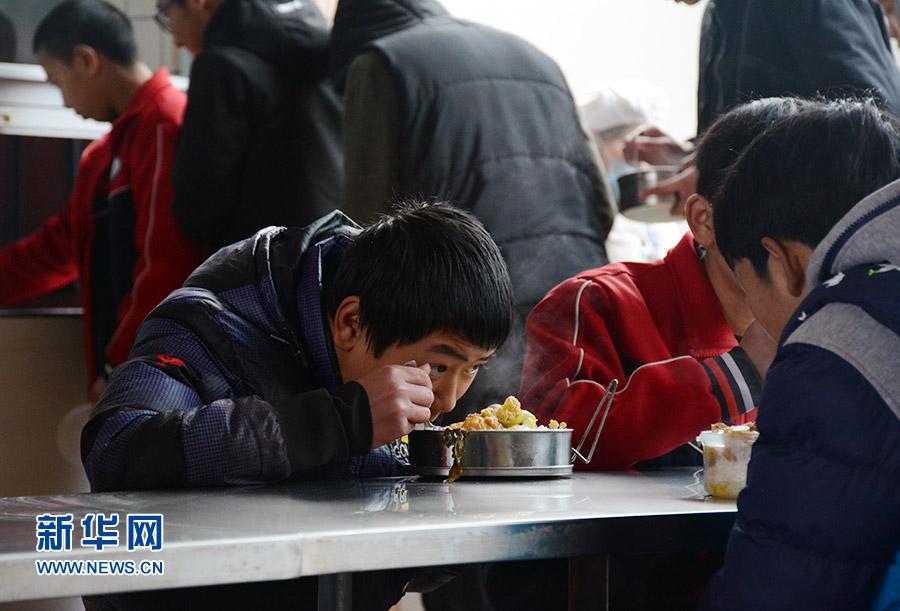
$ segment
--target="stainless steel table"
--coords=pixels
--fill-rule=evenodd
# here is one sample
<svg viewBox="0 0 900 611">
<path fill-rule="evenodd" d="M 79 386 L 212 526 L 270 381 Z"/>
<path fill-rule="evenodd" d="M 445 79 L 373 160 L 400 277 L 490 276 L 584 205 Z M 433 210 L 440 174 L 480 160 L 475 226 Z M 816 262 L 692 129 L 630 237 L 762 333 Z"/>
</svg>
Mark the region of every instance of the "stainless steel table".
<svg viewBox="0 0 900 611">
<path fill-rule="evenodd" d="M 736 512 L 735 503 L 706 499 L 694 469 L 636 473 L 577 474 L 569 479 L 459 481 L 451 485 L 416 478 L 294 484 L 272 487 L 118 493 L 0 499 L 0 601 L 5 601 L 320 576 L 320 607 L 339 608 L 347 601 L 349 574 L 365 570 L 558 557 L 600 558 L 622 552 L 660 552 L 723 547 Z M 75 545 L 71 552 L 36 552 L 36 515 L 72 513 L 76 524 L 83 515 L 98 512 L 121 514 L 120 547 L 100 551 Z M 163 576 L 38 576 L 37 560 L 124 560 L 138 558 L 165 561 Z M 126 552 L 124 522 L 127 513 L 164 513 L 164 548 L 159 551 Z"/>
</svg>

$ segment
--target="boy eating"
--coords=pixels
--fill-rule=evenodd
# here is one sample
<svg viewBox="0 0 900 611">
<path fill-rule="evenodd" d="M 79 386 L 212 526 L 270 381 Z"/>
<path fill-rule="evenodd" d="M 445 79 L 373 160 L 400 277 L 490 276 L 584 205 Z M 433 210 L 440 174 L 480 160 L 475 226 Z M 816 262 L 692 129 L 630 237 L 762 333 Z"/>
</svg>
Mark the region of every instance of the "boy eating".
<svg viewBox="0 0 900 611">
<path fill-rule="evenodd" d="M 145 319 L 128 362 L 117 369 L 82 435 L 82 455 L 87 474 L 94 491 L 270 482 L 295 478 L 400 474 L 403 470 L 402 444 L 385 445 L 410 432 L 415 424 L 427 422 L 452 408 L 509 333 L 512 302 L 508 274 L 498 249 L 479 222 L 466 212 L 441 204 L 408 207 L 386 216 L 363 231 L 338 211 L 305 228 L 268 228 L 215 254 Z"/>
</svg>

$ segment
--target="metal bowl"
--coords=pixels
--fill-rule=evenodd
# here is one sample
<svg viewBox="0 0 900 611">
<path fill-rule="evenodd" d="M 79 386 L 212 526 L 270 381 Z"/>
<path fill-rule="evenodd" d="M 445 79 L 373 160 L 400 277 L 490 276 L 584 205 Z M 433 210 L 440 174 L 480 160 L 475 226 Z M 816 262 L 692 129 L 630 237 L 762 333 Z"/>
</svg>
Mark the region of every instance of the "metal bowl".
<svg viewBox="0 0 900 611">
<path fill-rule="evenodd" d="M 572 429 L 515 429 L 509 430 L 471 431 L 466 434 L 462 457 L 463 477 L 533 477 L 566 476 L 572 473 L 571 455 Z M 414 472 L 421 475 L 446 477 L 454 461 L 452 448 L 447 445 L 446 437 L 443 430 L 415 430 L 408 435 L 410 462 Z"/>
<path fill-rule="evenodd" d="M 677 196 L 673 194 L 662 197 L 653 195 L 645 199 L 640 199 L 639 194 L 644 190 L 655 187 L 660 183 L 676 175 L 681 169 L 677 166 L 649 166 L 622 174 L 618 177 L 619 193 L 619 210 L 624 216 L 633 220 L 645 222 L 665 222 L 679 220 L 670 213 L 672 205 L 677 201 Z"/>
</svg>

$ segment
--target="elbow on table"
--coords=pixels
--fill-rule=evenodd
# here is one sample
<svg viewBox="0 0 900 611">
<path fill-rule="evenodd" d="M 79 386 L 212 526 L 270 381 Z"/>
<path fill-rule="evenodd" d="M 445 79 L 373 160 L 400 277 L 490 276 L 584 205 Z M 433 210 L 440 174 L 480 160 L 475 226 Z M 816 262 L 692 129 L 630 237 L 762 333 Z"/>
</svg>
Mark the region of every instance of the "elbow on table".
<svg viewBox="0 0 900 611">
<path fill-rule="evenodd" d="M 121 443 L 121 437 L 127 427 L 117 428 L 108 418 L 92 417 L 82 430 L 81 443 L 82 464 L 92 492 L 105 492 L 143 488 L 138 481 L 130 481 L 126 474 L 136 472 L 132 462 L 140 459 L 127 448 L 114 445 L 117 439 Z"/>
<path fill-rule="evenodd" d="M 115 463 L 107 453 L 92 448 L 86 457 L 83 458 L 83 465 L 86 476 L 90 485 L 91 492 L 108 492 L 124 488 L 118 482 L 119 478 L 116 473 L 117 467 Z"/>
</svg>

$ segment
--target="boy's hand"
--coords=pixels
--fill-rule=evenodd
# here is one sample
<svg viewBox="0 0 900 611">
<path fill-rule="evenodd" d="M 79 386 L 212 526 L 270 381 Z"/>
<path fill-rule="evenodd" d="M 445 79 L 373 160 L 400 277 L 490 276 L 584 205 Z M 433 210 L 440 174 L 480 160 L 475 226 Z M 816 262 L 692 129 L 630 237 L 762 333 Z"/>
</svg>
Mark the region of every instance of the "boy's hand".
<svg viewBox="0 0 900 611">
<path fill-rule="evenodd" d="M 431 414 L 430 407 L 434 400 L 430 375 L 430 367 L 427 363 L 418 367 L 414 366 L 386 366 L 370 373 L 357 381 L 367 393 L 372 414 L 373 439 L 372 448 L 376 448 L 401 437 L 412 431 L 415 424 L 429 422 Z"/>
<path fill-rule="evenodd" d="M 743 335 L 740 342 L 740 346 L 748 356 L 762 379 L 766 377 L 767 371 L 773 361 L 777 351 L 777 343 L 768 333 L 759 322 L 754 320 L 747 329 Z"/>
</svg>

